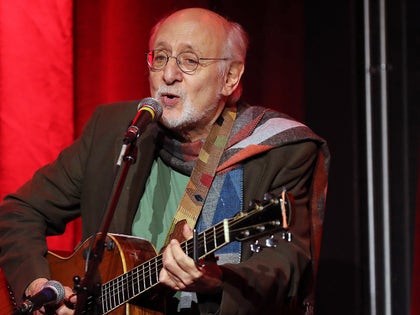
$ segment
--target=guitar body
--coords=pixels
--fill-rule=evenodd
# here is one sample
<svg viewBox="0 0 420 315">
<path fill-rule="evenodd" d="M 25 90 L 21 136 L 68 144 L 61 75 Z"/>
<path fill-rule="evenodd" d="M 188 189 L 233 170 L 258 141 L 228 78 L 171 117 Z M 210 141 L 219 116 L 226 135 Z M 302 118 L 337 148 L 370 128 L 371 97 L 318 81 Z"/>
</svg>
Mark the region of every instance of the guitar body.
<svg viewBox="0 0 420 315">
<path fill-rule="evenodd" d="M 125 273 L 136 266 L 156 256 L 156 251 L 152 245 L 147 241 L 143 239 L 124 235 L 108 234 L 105 245 L 104 255 L 99 268 L 102 284 L 112 279 Z M 62 257 L 51 252 L 48 253 L 47 257 L 51 267 L 51 277 L 64 285 L 72 288 L 74 284 L 73 280 L 74 276 L 83 277 L 85 268 L 85 257 L 91 245 L 91 237 L 82 244 L 77 249 L 70 257 Z M 129 303 L 126 304 L 110 312 L 109 314 L 116 315 L 157 315 L 162 314 L 162 312 L 139 306 Z M 153 305 L 153 309 L 162 309 L 163 305 Z"/>
</svg>

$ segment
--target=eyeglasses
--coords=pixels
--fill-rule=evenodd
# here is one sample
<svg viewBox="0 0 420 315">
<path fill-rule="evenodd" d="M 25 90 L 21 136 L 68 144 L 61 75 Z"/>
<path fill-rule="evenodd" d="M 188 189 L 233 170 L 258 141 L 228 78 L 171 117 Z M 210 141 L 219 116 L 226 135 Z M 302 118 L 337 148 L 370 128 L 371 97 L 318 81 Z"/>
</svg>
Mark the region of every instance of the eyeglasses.
<svg viewBox="0 0 420 315">
<path fill-rule="evenodd" d="M 152 71 L 158 71 L 163 69 L 167 64 L 170 58 L 174 58 L 176 61 L 176 63 L 182 72 L 189 74 L 193 73 L 199 65 L 203 64 L 199 61 L 217 61 L 228 60 L 228 58 L 202 58 L 198 57 L 196 53 L 192 52 L 182 52 L 175 57 L 169 55 L 166 51 L 162 50 L 152 50 L 146 54 L 147 58 L 147 63 L 149 67 Z"/>
</svg>

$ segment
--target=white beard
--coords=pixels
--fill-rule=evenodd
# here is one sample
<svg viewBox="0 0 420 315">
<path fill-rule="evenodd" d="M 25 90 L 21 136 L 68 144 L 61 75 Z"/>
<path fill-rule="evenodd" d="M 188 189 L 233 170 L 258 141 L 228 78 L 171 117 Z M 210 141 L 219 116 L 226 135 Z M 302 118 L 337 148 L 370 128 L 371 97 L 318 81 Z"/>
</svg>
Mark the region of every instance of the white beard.
<svg viewBox="0 0 420 315">
<path fill-rule="evenodd" d="M 183 102 L 183 106 L 181 114 L 177 117 L 167 118 L 163 113 L 161 120 L 162 124 L 169 129 L 173 130 L 177 130 L 195 128 L 193 127 L 202 120 L 206 118 L 207 115 L 215 110 L 218 106 L 220 99 L 220 95 L 215 95 L 215 98 L 211 105 L 206 107 L 204 110 L 196 110 L 191 100 L 181 91 L 171 91 L 166 87 L 160 87 L 155 96 L 159 99 L 162 94 L 170 91 L 172 93 L 178 95 Z M 163 107 L 163 111 L 165 114 L 165 110 L 169 111 L 172 109 Z"/>
</svg>

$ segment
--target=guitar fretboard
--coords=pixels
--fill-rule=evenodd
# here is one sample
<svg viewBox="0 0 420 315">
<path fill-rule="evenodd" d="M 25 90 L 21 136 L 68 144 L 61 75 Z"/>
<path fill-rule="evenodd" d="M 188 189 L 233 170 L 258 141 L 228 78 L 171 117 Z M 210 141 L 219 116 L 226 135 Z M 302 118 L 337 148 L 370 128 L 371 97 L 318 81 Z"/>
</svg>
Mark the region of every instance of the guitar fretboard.
<svg viewBox="0 0 420 315">
<path fill-rule="evenodd" d="M 102 285 L 101 290 L 101 298 L 102 314 L 106 314 L 153 287 L 159 283 L 159 273 L 162 268 L 162 255 L 158 255 L 142 264 Z M 229 225 L 229 219 L 227 219 L 200 233 L 195 239 L 191 239 L 182 243 L 181 246 L 184 251 L 189 257 L 194 258 L 201 259 L 224 246 L 230 242 Z M 194 247 L 197 249 L 194 254 Z"/>
</svg>

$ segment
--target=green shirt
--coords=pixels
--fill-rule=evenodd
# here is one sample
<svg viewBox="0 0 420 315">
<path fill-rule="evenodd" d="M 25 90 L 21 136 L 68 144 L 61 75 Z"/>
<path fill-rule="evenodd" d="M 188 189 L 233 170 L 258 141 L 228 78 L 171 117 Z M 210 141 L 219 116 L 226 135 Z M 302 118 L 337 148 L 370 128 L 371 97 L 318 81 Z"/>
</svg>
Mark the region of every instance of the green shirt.
<svg viewBox="0 0 420 315">
<path fill-rule="evenodd" d="M 140 201 L 138 209 L 133 222 L 132 231 L 133 235 L 144 238 L 152 243 L 158 251 L 163 247 L 167 234 L 180 201 L 184 193 L 189 177 L 178 172 L 169 167 L 158 157 L 152 166 L 150 175 L 147 181 L 145 191 Z"/>
</svg>

